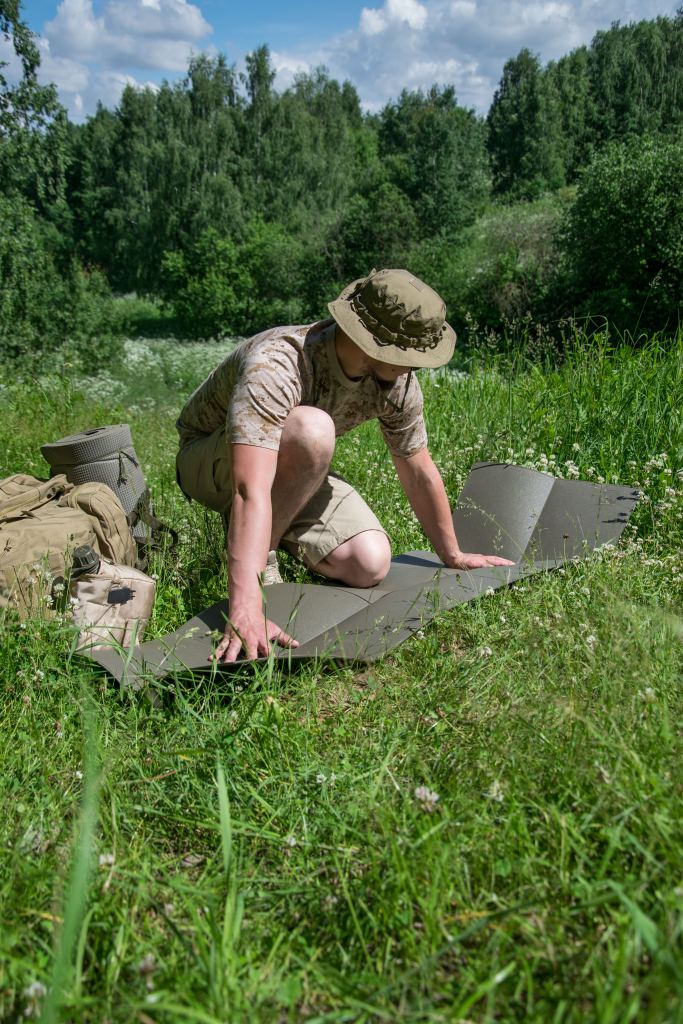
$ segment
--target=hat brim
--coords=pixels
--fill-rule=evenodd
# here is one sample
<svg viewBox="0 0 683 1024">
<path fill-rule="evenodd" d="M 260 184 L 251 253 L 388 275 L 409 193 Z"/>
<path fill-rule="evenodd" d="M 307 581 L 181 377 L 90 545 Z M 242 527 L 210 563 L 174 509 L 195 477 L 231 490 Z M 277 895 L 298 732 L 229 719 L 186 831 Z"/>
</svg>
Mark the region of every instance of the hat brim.
<svg viewBox="0 0 683 1024">
<path fill-rule="evenodd" d="M 349 303 L 348 299 L 364 279 L 358 279 L 345 288 L 337 299 L 327 305 L 333 318 L 342 329 L 360 349 L 378 361 L 394 365 L 415 368 L 434 368 L 447 364 L 452 357 L 456 342 L 456 333 L 450 325 L 445 322 L 442 337 L 434 348 L 422 351 L 412 348 L 403 348 L 392 344 L 378 343 L 373 335 L 364 325 Z"/>
</svg>

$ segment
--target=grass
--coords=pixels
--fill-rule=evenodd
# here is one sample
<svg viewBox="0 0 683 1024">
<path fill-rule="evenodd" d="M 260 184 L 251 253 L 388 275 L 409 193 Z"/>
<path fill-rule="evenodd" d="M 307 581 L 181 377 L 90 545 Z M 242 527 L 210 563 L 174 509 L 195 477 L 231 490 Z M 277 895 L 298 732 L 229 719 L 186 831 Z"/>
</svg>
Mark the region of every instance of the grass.
<svg viewBox="0 0 683 1024">
<path fill-rule="evenodd" d="M 361 673 L 348 667 L 309 666 L 290 678 L 270 667 L 223 678 L 178 680 L 160 708 L 115 688 L 70 654 L 73 628 L 61 619 L 1 624 L 0 724 L 0 1019 L 14 1021 L 30 1016 L 77 1022 L 464 1022 L 676 1022 L 683 1019 L 683 818 L 681 644 L 683 633 L 683 337 L 666 346 L 656 338 L 643 347 L 610 349 L 606 338 L 574 350 L 560 367 L 500 359 L 423 379 L 433 452 L 454 500 L 473 460 L 506 458 L 562 475 L 638 483 L 646 494 L 621 545 L 444 615 L 390 657 Z M 38 444 L 86 426 L 127 420 L 162 516 L 182 533 L 177 554 L 157 561 L 158 600 L 148 636 L 162 634 L 223 594 L 218 518 L 186 504 L 173 484 L 174 418 L 184 397 L 218 357 L 213 346 L 182 348 L 153 341 L 145 364 L 112 394 L 58 380 L 4 383 L 1 474 L 44 471 Z M 377 430 L 370 424 L 340 441 L 336 466 L 360 488 L 390 530 L 397 552 L 424 544 L 399 489 Z M 287 560 L 290 579 L 302 573 Z"/>
</svg>

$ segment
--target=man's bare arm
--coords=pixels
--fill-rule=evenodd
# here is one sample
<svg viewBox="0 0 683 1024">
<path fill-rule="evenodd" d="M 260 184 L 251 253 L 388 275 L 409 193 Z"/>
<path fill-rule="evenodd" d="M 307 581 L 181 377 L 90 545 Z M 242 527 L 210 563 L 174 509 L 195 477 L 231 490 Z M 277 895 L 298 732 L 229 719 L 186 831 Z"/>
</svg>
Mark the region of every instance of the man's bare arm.
<svg viewBox="0 0 683 1024">
<path fill-rule="evenodd" d="M 233 444 L 231 448 L 233 488 L 233 500 L 228 536 L 230 622 L 226 625 L 225 634 L 216 651 L 217 659 L 229 662 L 235 662 L 242 648 L 249 659 L 269 654 L 271 641 L 296 647 L 298 643 L 276 625 L 265 618 L 262 607 L 261 575 L 265 567 L 271 538 L 272 524 L 271 490 L 277 466 L 278 451 L 242 444 Z"/>
<path fill-rule="evenodd" d="M 454 529 L 449 502 L 441 476 L 427 448 L 407 458 L 392 456 L 398 477 L 419 522 L 442 562 L 449 568 L 464 569 L 480 568 L 489 565 L 507 565 L 514 564 L 509 560 L 495 555 L 461 552 Z"/>
</svg>

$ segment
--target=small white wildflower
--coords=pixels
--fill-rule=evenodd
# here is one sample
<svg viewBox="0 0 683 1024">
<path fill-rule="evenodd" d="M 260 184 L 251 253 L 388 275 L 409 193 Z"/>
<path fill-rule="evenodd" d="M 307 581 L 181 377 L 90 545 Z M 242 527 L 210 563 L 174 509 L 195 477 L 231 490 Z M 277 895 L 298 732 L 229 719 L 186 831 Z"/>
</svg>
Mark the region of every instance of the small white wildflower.
<svg viewBox="0 0 683 1024">
<path fill-rule="evenodd" d="M 598 642 L 598 638 L 593 634 L 589 634 L 585 639 L 586 645 L 592 650 Z"/>
<path fill-rule="evenodd" d="M 675 489 L 670 487 L 666 487 L 665 490 L 665 496 L 668 497 L 675 497 L 677 493 Z"/>
<path fill-rule="evenodd" d="M 24 989 L 23 993 L 24 997 L 33 1000 L 43 998 L 47 995 L 47 990 L 44 984 L 38 981 L 34 981 Z"/>
<path fill-rule="evenodd" d="M 153 573 L 152 572 L 151 577 L 154 581 L 158 581 L 159 579 L 159 574 L 157 573 Z"/>
<path fill-rule="evenodd" d="M 432 813 L 440 799 L 439 794 L 424 786 L 417 786 L 414 791 L 415 799 L 421 804 L 421 809 L 428 813 Z"/>
<path fill-rule="evenodd" d="M 500 782 L 496 779 L 492 783 L 487 792 L 486 797 L 491 800 L 500 803 L 504 802 L 504 793 Z"/>
<path fill-rule="evenodd" d="M 319 772 L 316 776 L 316 782 L 321 785 L 325 783 L 327 780 L 327 778 L 324 772 Z"/>
<path fill-rule="evenodd" d="M 590 589 L 586 586 L 585 586 L 581 588 L 581 593 L 585 595 L 586 596 L 590 596 Z"/>
<path fill-rule="evenodd" d="M 581 446 L 578 442 L 574 442 L 572 445 L 572 451 L 577 452 L 581 450 Z"/>
<path fill-rule="evenodd" d="M 82 771 L 78 770 L 77 769 L 74 773 L 75 778 L 78 780 L 82 780 L 83 776 L 83 775 Z"/>
<path fill-rule="evenodd" d="M 28 1002 L 23 1012 L 23 1016 L 28 1019 L 34 1017 L 38 1018 L 41 1014 L 41 1002 L 48 992 L 46 988 L 40 981 L 34 981 L 24 989 L 23 994 Z"/>
<path fill-rule="evenodd" d="M 330 785 L 334 785 L 336 783 L 337 779 L 335 772 L 332 772 L 329 781 Z"/>
<path fill-rule="evenodd" d="M 59 594 L 65 591 L 65 587 L 64 583 L 59 582 L 54 585 L 53 590 L 54 593 Z"/>
<path fill-rule="evenodd" d="M 531 458 L 535 454 L 535 450 L 533 447 L 530 447 L 526 448 L 525 453 L 526 457 Z"/>
<path fill-rule="evenodd" d="M 19 626 L 20 630 L 26 630 L 27 626 L 25 622 L 21 622 Z"/>
<path fill-rule="evenodd" d="M 99 855 L 98 861 L 100 868 L 112 867 L 115 863 L 115 857 L 113 853 L 104 853 Z"/>
<path fill-rule="evenodd" d="M 505 615 L 501 614 L 499 618 L 499 620 L 502 624 L 506 624 L 507 623 L 507 619 Z"/>
<path fill-rule="evenodd" d="M 45 675 L 44 671 L 37 669 L 35 672 L 35 679 L 39 681 L 44 679 Z"/>
<path fill-rule="evenodd" d="M 479 649 L 480 656 L 485 657 L 491 656 L 493 652 L 492 647 L 485 645 Z"/>
<path fill-rule="evenodd" d="M 139 972 L 143 974 L 148 974 L 153 972 L 156 968 L 156 963 L 154 955 L 151 953 L 146 953 L 138 965 Z"/>
<path fill-rule="evenodd" d="M 651 687 L 646 687 L 641 695 L 643 700 L 647 703 L 652 703 L 656 700 L 656 695 L 655 690 Z"/>
<path fill-rule="evenodd" d="M 492 597 L 495 592 L 495 591 L 493 587 L 489 586 L 484 592 L 484 596 L 490 597 L 491 595 Z"/>
<path fill-rule="evenodd" d="M 284 845 L 290 848 L 292 848 L 297 845 L 297 841 L 296 837 L 290 834 L 290 835 L 286 836 L 284 840 Z"/>
</svg>

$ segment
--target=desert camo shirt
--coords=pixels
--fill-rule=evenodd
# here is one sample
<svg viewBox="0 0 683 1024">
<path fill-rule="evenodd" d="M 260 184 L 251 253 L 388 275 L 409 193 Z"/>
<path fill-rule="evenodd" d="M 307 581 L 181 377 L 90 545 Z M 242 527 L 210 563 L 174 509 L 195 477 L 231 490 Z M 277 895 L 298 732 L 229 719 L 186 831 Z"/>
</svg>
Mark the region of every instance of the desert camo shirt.
<svg viewBox="0 0 683 1024">
<path fill-rule="evenodd" d="M 377 418 L 390 451 L 400 457 L 409 457 L 426 447 L 427 438 L 423 415 L 422 393 L 415 374 L 402 375 L 395 384 L 382 387 L 373 376 L 351 381 L 344 373 L 336 355 L 334 321 L 326 320 L 311 325 L 279 327 L 260 333 L 237 346 L 192 394 L 182 410 L 177 423 L 181 446 L 225 426 L 227 441 L 278 450 L 286 417 L 298 405 L 313 406 L 328 413 L 334 422 L 337 437 L 363 422 Z"/>
</svg>

